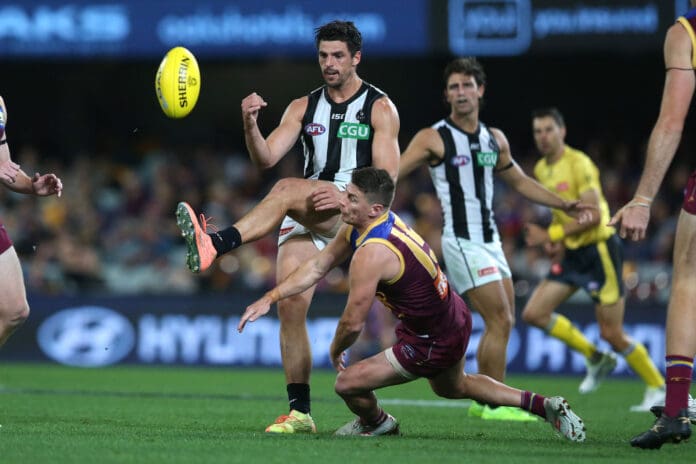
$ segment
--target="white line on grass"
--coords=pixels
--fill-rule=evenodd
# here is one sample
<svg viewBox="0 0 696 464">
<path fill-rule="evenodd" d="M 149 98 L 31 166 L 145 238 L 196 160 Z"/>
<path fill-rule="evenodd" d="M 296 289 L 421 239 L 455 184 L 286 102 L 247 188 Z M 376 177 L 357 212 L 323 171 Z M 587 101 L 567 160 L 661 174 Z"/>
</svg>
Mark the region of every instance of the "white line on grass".
<svg viewBox="0 0 696 464">
<path fill-rule="evenodd" d="M 386 399 L 380 398 L 379 402 L 383 404 L 400 405 L 410 406 L 427 407 L 459 408 L 468 408 L 471 404 L 471 400 L 428 400 L 406 399 L 395 398 L 391 399 Z"/>
</svg>

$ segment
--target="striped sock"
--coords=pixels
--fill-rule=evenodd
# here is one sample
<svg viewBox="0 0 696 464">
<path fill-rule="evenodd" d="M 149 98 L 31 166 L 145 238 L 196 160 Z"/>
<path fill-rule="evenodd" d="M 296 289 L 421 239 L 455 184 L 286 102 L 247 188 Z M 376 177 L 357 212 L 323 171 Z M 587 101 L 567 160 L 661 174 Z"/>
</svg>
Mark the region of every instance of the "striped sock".
<svg viewBox="0 0 696 464">
<path fill-rule="evenodd" d="M 546 419 L 546 412 L 544 407 L 544 403 L 545 397 L 541 395 L 528 391 L 522 391 L 521 396 L 521 408 L 545 419 Z"/>
<path fill-rule="evenodd" d="M 663 413 L 670 417 L 676 417 L 679 411 L 688 407 L 688 397 L 693 371 L 693 358 L 677 355 L 666 355 L 666 385 L 667 383 L 665 408 Z"/>
<path fill-rule="evenodd" d="M 388 417 L 385 411 L 380 407 L 377 414 L 373 419 L 367 420 L 361 417 L 360 422 L 361 424 L 366 425 L 373 427 L 377 427 L 383 423 Z"/>
</svg>

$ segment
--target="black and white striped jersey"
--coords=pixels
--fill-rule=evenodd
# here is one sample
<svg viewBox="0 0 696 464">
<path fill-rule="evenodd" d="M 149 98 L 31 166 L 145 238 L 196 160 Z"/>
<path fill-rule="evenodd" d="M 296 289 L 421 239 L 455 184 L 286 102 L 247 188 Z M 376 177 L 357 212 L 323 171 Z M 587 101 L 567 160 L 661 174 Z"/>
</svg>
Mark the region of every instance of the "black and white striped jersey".
<svg viewBox="0 0 696 464">
<path fill-rule="evenodd" d="M 442 207 L 444 221 L 443 236 L 454 236 L 481 243 L 496 242 L 500 240 L 492 209 L 494 189 L 494 170 L 498 160 L 500 149 L 493 135 L 484 123 L 480 123 L 476 133 L 467 133 L 457 126 L 448 117 L 431 126 L 438 131 L 444 143 L 445 151 L 443 160 L 435 166 L 430 166 L 431 177 Z"/>
<path fill-rule="evenodd" d="M 304 178 L 315 179 L 348 183 L 354 169 L 372 165 L 372 144 L 374 132 L 371 122 L 371 113 L 374 102 L 385 95 L 381 90 L 363 81 L 362 86 L 354 96 L 342 103 L 336 103 L 331 100 L 324 85 L 310 93 L 307 109 L 303 117 L 301 137 L 305 159 Z"/>
</svg>

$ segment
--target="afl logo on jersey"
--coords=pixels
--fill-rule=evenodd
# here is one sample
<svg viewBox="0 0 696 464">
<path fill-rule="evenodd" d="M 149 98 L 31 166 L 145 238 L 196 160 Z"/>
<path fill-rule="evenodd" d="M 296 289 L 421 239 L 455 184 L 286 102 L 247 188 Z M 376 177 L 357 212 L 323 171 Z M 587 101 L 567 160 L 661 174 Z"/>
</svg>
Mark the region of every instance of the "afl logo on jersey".
<svg viewBox="0 0 696 464">
<path fill-rule="evenodd" d="M 463 155 L 458 155 L 454 156 L 451 160 L 451 164 L 454 166 L 463 166 L 468 164 L 471 160 L 471 158 L 467 155 L 465 155 L 461 154 Z"/>
<path fill-rule="evenodd" d="M 305 126 L 304 130 L 307 135 L 312 136 L 312 137 L 321 135 L 326 132 L 326 128 L 322 124 L 316 123 L 310 123 Z"/>
</svg>

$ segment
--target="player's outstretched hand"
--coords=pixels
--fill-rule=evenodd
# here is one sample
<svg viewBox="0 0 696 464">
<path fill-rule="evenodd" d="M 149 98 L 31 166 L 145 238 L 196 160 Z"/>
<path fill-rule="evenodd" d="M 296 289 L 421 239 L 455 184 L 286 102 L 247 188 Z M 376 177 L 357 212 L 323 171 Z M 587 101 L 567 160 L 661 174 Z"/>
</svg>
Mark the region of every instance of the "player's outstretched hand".
<svg viewBox="0 0 696 464">
<path fill-rule="evenodd" d="M 253 322 L 269 312 L 272 302 L 270 296 L 264 294 L 264 296 L 247 307 L 238 324 L 238 333 L 242 332 L 247 322 Z"/>
<path fill-rule="evenodd" d="M 645 238 L 646 232 L 650 217 L 650 204 L 633 199 L 617 211 L 607 225 L 619 228 L 619 236 L 624 239 L 627 238 L 634 241 L 638 241 Z"/>
<path fill-rule="evenodd" d="M 323 211 L 335 209 L 340 209 L 340 200 L 342 193 L 335 184 L 323 184 L 312 192 L 312 199 L 315 211 Z"/>
<path fill-rule="evenodd" d="M 32 185 L 34 193 L 39 196 L 45 196 L 54 195 L 61 196 L 63 187 L 60 179 L 54 174 L 48 174 L 42 175 L 38 173 L 35 173 L 32 179 Z"/>
</svg>

